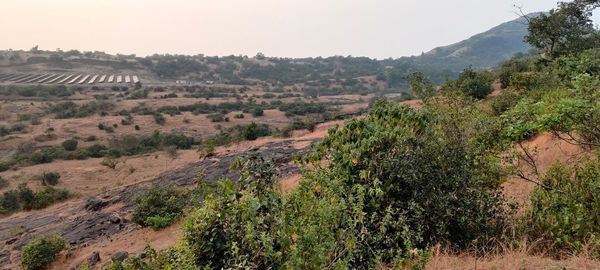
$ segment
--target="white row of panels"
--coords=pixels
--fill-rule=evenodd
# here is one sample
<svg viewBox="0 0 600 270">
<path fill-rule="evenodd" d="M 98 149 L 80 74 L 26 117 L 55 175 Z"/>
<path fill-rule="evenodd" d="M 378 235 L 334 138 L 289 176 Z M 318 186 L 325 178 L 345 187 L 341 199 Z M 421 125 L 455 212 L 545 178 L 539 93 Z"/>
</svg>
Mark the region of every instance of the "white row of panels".
<svg viewBox="0 0 600 270">
<path fill-rule="evenodd" d="M 8 73 L 6 74 L 0 74 L 0 82 L 27 83 L 65 84 L 90 84 L 90 85 L 98 83 L 139 83 L 141 79 L 136 75 L 125 75 L 103 74 L 52 74 L 48 73 L 40 74 L 22 74 Z"/>
</svg>

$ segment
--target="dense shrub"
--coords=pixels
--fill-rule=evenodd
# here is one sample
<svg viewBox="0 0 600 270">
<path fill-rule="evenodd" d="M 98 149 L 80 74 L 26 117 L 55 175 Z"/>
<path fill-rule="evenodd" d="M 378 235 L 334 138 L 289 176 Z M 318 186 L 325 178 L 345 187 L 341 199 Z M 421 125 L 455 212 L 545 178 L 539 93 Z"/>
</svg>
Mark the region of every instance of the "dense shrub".
<svg viewBox="0 0 600 270">
<path fill-rule="evenodd" d="M 185 198 L 183 193 L 173 187 L 163 187 L 156 185 L 152 185 L 148 190 L 141 194 L 136 199 L 136 206 L 133 215 L 133 221 L 143 226 L 149 226 L 156 230 L 164 228 L 174 223 L 181 214 L 184 206 Z"/>
<path fill-rule="evenodd" d="M 21 266 L 26 270 L 37 270 L 46 269 L 47 266 L 54 261 L 57 255 L 67 247 L 67 242 L 59 236 L 55 235 L 47 236 L 36 239 L 26 244 L 23 248 L 21 258 Z"/>
<path fill-rule="evenodd" d="M 153 113 L 153 117 L 155 122 L 156 123 L 160 125 L 164 125 L 166 123 L 166 119 L 162 114 L 158 113 L 154 114 Z"/>
<path fill-rule="evenodd" d="M 261 108 L 255 108 L 251 110 L 251 114 L 256 117 L 259 117 L 264 115 L 264 110 Z"/>
<path fill-rule="evenodd" d="M 327 155 L 331 164 L 320 169 L 307 170 L 299 188 L 283 199 L 274 186 L 274 168 L 256 156 L 238 164 L 243 168 L 238 187 L 229 181 L 220 182 L 216 192 L 205 196 L 204 203 L 190 213 L 184 224 L 185 244 L 191 247 L 199 267 L 222 268 L 237 266 L 249 268 L 341 268 L 366 269 L 382 265 L 417 265 L 421 267 L 426 254 L 421 250 L 439 243 L 461 249 L 486 245 L 503 231 L 507 213 L 498 187 L 502 178 L 498 161 L 492 155 L 497 126 L 473 107 L 463 105 L 438 111 L 434 109 L 418 111 L 380 101 L 365 118 L 351 120 L 342 128 L 334 130 L 305 160 L 317 164 Z"/>
<path fill-rule="evenodd" d="M 501 94 L 493 99 L 491 103 L 491 106 L 494 113 L 499 116 L 500 115 L 513 107 L 518 103 L 520 99 L 520 95 L 513 91 L 509 90 L 504 90 Z"/>
<path fill-rule="evenodd" d="M 6 85 L 0 86 L 0 94 L 3 96 L 16 95 L 24 97 L 66 97 L 72 95 L 72 91 L 67 89 L 67 87 L 63 85 L 44 85 L 26 86 L 13 84 L 11 85 Z"/>
<path fill-rule="evenodd" d="M 0 198 L 0 215 L 10 214 L 18 211 L 22 209 L 26 210 L 41 209 L 51 205 L 55 203 L 64 201 L 71 197 L 71 194 L 66 190 L 62 189 L 58 189 L 48 186 L 45 187 L 36 193 L 28 187 L 24 182 L 15 189 L 4 192 Z"/>
<path fill-rule="evenodd" d="M 327 253 L 336 251 L 334 240 L 320 239 L 324 243 L 316 245 L 308 235 L 304 241 L 305 232 L 311 235 L 319 226 L 322 234 L 335 236 L 338 228 L 343 228 L 346 232 L 335 241 L 354 243 L 347 260 L 353 268 L 371 268 L 377 261 L 388 262 L 407 256 L 407 250 L 414 248 L 424 248 L 439 243 L 444 243 L 457 248 L 466 248 L 476 245 L 486 245 L 494 237 L 498 237 L 502 231 L 506 215 L 502 197 L 498 189 L 501 178 L 498 161 L 488 154 L 494 145 L 496 130 L 490 120 L 477 115 L 481 113 L 470 106 L 456 105 L 447 109 L 439 108 L 417 111 L 382 101 L 377 103 L 366 118 L 348 121 L 345 126 L 332 132 L 321 145 L 318 154 L 311 159 L 316 163 L 327 153 L 331 162 L 329 168 L 312 172 L 298 195 L 298 207 L 321 207 L 329 217 L 310 214 L 325 219 L 337 220 L 340 224 L 325 231 L 323 225 L 308 226 L 296 232 L 305 244 L 305 256 L 312 249 L 323 249 Z M 302 205 L 307 196 L 315 196 L 310 205 Z M 341 203 L 324 206 L 325 200 L 335 200 Z M 318 186 L 319 191 L 311 193 Z"/>
<path fill-rule="evenodd" d="M 112 158 L 106 157 L 108 158 L 104 158 L 100 163 L 102 165 L 106 167 L 114 170 L 116 167 L 118 163 L 118 161 Z"/>
<path fill-rule="evenodd" d="M 582 251 L 585 247 L 591 256 L 600 258 L 600 228 L 597 224 L 600 224 L 600 196 L 600 161 L 592 160 L 571 168 L 559 163 L 553 165 L 547 172 L 542 180 L 543 187 L 537 187 L 531 197 L 532 206 L 527 217 L 525 229 L 532 241 L 538 242 L 540 249 L 553 255 L 560 257 L 568 256 Z"/>
<path fill-rule="evenodd" d="M 285 127 L 281 130 L 279 135 L 283 137 L 289 137 L 291 136 L 293 131 L 296 130 L 301 130 L 305 129 L 311 132 L 315 129 L 317 123 L 311 121 L 307 121 L 295 120 L 292 123 Z"/>
<path fill-rule="evenodd" d="M 327 110 L 327 105 L 320 103 L 286 103 L 279 106 L 279 111 L 285 112 L 286 116 L 293 116 L 297 115 L 301 116 L 309 114 L 325 113 Z"/>
<path fill-rule="evenodd" d="M 485 71 L 477 72 L 470 68 L 467 68 L 462 72 L 456 80 L 447 82 L 442 88 L 446 91 L 457 91 L 461 92 L 467 96 L 477 99 L 482 99 L 492 92 L 491 88 L 492 78 L 490 73 Z"/>
<path fill-rule="evenodd" d="M 212 114 L 208 114 L 207 117 L 212 122 L 222 122 L 226 121 L 226 117 L 225 116 L 223 113 L 214 113 Z"/>
<path fill-rule="evenodd" d="M 74 139 L 67 139 L 69 140 L 65 140 L 62 144 L 63 148 L 67 151 L 74 151 L 76 150 L 78 145 L 78 141 Z"/>
<path fill-rule="evenodd" d="M 183 224 L 185 245 L 190 247 L 196 258 L 196 262 L 201 268 L 222 269 L 237 267 L 249 269 L 257 269 L 278 268 L 282 266 L 282 246 L 276 243 L 277 232 L 283 221 L 278 213 L 281 209 L 282 203 L 280 196 L 275 189 L 276 180 L 273 165 L 257 157 L 252 157 L 244 161 L 238 160 L 235 165 L 242 168 L 239 187 L 230 181 L 220 182 L 216 191 L 205 196 L 202 206 L 192 211 Z"/>
<path fill-rule="evenodd" d="M 53 186 L 57 184 L 61 176 L 59 173 L 55 172 L 44 172 L 40 175 L 40 179 L 42 183 L 42 185 L 48 186 Z"/>
<path fill-rule="evenodd" d="M 244 126 L 236 126 L 235 128 L 239 130 L 240 134 L 242 140 L 255 140 L 260 137 L 268 136 L 272 133 L 268 125 L 264 124 L 258 124 L 254 122 L 253 122 L 249 124 Z"/>
<path fill-rule="evenodd" d="M 107 112 L 111 110 L 115 107 L 115 104 L 110 102 L 104 101 L 92 101 L 86 104 L 78 105 L 70 100 L 65 102 L 61 102 L 53 105 L 48 108 L 48 112 L 54 114 L 56 118 L 62 119 L 67 118 L 77 118 L 86 117 L 94 114 L 103 112 Z"/>
</svg>

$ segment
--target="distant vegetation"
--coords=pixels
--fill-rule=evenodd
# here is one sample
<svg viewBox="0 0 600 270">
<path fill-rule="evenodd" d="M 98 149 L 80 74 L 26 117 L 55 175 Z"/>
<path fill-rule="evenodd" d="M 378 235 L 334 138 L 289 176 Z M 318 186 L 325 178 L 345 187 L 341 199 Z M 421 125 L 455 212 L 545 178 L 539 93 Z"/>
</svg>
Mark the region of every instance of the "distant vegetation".
<svg viewBox="0 0 600 270">
<path fill-rule="evenodd" d="M 258 81 L 274 85 L 290 85 L 301 83 L 309 87 L 328 88 L 336 88 L 338 93 L 363 93 L 378 90 L 377 83 L 363 81 L 356 78 L 371 76 L 386 84 L 387 91 L 399 92 L 408 90 L 407 76 L 413 72 L 421 72 L 437 83 L 456 78 L 461 71 L 469 66 L 476 68 L 490 68 L 518 53 L 526 53 L 530 47 L 522 41 L 527 32 L 523 18 L 503 24 L 458 43 L 438 48 L 418 56 L 403 57 L 396 59 L 377 60 L 365 57 L 341 56 L 306 58 L 284 58 L 268 57 L 260 53 L 253 57 L 232 55 L 223 57 L 199 55 L 192 56 L 182 55 L 155 55 L 144 57 L 137 57 L 133 55 L 110 55 L 103 52 L 90 52 L 68 51 L 44 52 L 36 49 L 36 56 L 25 60 L 13 52 L 1 52 L 0 56 L 11 59 L 11 63 L 46 63 L 52 66 L 69 67 L 69 63 L 84 63 L 107 66 L 117 69 L 146 69 L 161 80 L 171 80 L 182 79 L 199 82 L 210 81 L 238 85 L 255 85 Z M 194 97 L 208 97 L 227 96 L 223 91 L 189 91 Z M 131 93 L 127 98 L 135 100 L 148 94 L 142 90 Z M 324 94 L 332 94 L 325 90 Z M 47 57 L 42 56 L 43 52 Z"/>
<path fill-rule="evenodd" d="M 6 191 L 0 197 L 0 216 L 10 214 L 22 210 L 43 209 L 55 203 L 64 201 L 68 199 L 73 195 L 64 189 L 58 189 L 50 186 L 46 186 L 40 190 L 36 192 L 32 190 L 24 183 L 21 183 L 17 189 Z"/>
</svg>

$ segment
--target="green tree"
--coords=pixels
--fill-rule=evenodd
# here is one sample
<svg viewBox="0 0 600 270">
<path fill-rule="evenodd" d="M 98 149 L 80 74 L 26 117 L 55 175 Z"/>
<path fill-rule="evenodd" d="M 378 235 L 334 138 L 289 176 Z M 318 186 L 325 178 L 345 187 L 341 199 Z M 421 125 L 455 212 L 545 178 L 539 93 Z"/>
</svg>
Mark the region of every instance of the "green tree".
<svg viewBox="0 0 600 270">
<path fill-rule="evenodd" d="M 577 0 L 573 2 L 559 2 L 557 8 L 551 10 L 546 14 L 541 14 L 537 17 L 529 19 L 528 34 L 524 39 L 551 59 L 561 55 L 580 52 L 600 45 L 600 34 L 595 28 L 591 19 L 593 9 L 595 9 L 598 1 L 593 1 Z"/>
<path fill-rule="evenodd" d="M 456 80 L 447 82 L 442 88 L 443 90 L 450 91 L 457 91 L 461 92 L 465 95 L 477 99 L 482 99 L 492 92 L 492 88 L 491 90 L 492 77 L 490 73 L 486 71 L 474 71 L 470 66 L 461 72 L 459 76 Z"/>
<path fill-rule="evenodd" d="M 412 91 L 416 96 L 418 98 L 422 99 L 426 99 L 432 97 L 435 93 L 435 89 L 433 84 L 423 73 L 419 72 L 413 72 L 408 76 L 408 80 Z"/>
</svg>

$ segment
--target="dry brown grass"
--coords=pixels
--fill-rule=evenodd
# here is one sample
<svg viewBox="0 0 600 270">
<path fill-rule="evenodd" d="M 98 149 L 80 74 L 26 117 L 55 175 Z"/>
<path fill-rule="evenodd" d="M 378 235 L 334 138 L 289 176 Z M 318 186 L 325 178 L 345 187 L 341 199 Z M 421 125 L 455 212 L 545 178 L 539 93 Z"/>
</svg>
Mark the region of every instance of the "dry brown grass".
<svg viewBox="0 0 600 270">
<path fill-rule="evenodd" d="M 570 256 L 561 260 L 557 260 L 546 256 L 538 255 L 532 255 L 529 247 L 524 246 L 520 248 L 506 250 L 502 252 L 488 255 L 484 257 L 477 257 L 470 254 L 461 253 L 457 254 L 446 251 L 438 247 L 433 249 L 433 256 L 426 266 L 426 269 L 437 270 L 472 269 L 491 269 L 498 270 L 531 269 L 600 269 L 600 261 L 595 260 L 584 254 L 575 256 Z"/>
</svg>

